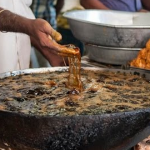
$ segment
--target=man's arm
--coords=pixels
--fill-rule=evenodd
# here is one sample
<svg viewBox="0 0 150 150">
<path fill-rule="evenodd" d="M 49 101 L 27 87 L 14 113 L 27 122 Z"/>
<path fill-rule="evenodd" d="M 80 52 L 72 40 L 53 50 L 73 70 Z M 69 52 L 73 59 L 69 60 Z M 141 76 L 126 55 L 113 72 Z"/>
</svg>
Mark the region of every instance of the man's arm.
<svg viewBox="0 0 150 150">
<path fill-rule="evenodd" d="M 110 8 L 108 8 L 104 5 L 98 0 L 80 0 L 80 4 L 86 9 L 103 9 L 107 10 Z"/>
<path fill-rule="evenodd" d="M 64 63 L 62 57 L 58 56 L 58 51 L 60 51 L 60 45 L 56 42 L 54 41 L 58 41 L 61 40 L 61 34 L 56 31 L 52 28 L 48 22 L 42 19 L 29 19 L 18 15 L 6 10 L 2 12 L 1 11 L 4 9 L 0 8 L 0 27 L 0 31 L 4 31 L 15 32 L 24 33 L 29 35 L 31 40 L 32 45 L 36 47 L 50 63 L 53 66 L 60 66 L 64 65 Z"/>
<path fill-rule="evenodd" d="M 56 31 L 52 28 L 48 22 L 42 19 L 29 19 L 18 15 L 11 12 L 7 10 L 6 10 L 0 13 L 0 31 L 17 32 L 28 34 L 30 37 L 34 37 L 34 38 L 41 46 L 42 47 L 46 47 L 56 51 L 59 49 L 58 44 L 54 43 L 53 40 L 53 39 L 57 41 L 61 40 L 61 34 Z M 0 8 L 0 11 L 4 9 L 2 8 Z"/>
<path fill-rule="evenodd" d="M 31 29 L 27 28 L 31 22 L 31 20 L 20 16 L 13 13 L 7 10 L 2 11 L 4 9 L 2 8 L 0 8 L 0 12 L 1 10 L 2 12 L 0 14 L 0 31 L 18 32 L 29 34 L 29 30 Z"/>
<path fill-rule="evenodd" d="M 150 11 L 150 0 L 141 0 L 144 10 L 145 9 Z"/>
<path fill-rule="evenodd" d="M 56 15 L 58 15 L 59 14 L 61 10 L 64 5 L 64 0 L 57 0 L 57 2 L 55 6 L 56 11 Z"/>
</svg>

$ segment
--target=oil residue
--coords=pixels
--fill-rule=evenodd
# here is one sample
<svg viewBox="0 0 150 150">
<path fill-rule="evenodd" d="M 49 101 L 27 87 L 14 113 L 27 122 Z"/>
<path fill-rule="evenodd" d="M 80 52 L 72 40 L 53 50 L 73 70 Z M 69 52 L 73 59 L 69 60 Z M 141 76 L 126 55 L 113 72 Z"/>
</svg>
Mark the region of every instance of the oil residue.
<svg viewBox="0 0 150 150">
<path fill-rule="evenodd" d="M 118 73 L 107 71 L 87 71 L 81 68 L 81 78 L 83 86 L 82 87 L 84 91 L 80 92 L 75 88 L 68 88 L 65 83 L 68 81 L 68 71 L 64 70 L 48 73 L 31 74 L 25 75 L 14 76 L 2 79 L 0 79 L 0 110 L 6 110 L 13 111 L 21 113 L 31 114 L 58 116 L 86 115 L 94 115 L 107 113 L 122 112 L 131 111 L 150 107 L 150 84 L 145 78 L 138 75 L 133 75 L 126 73 Z"/>
</svg>

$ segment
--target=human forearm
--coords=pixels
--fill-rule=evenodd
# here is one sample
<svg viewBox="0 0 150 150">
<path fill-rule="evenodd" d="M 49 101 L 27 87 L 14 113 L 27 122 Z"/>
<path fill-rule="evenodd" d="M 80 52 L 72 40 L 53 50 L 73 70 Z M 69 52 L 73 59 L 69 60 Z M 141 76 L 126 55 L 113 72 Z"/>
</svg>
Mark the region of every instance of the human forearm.
<svg viewBox="0 0 150 150">
<path fill-rule="evenodd" d="M 141 0 L 142 4 L 144 9 L 146 9 L 150 11 L 150 0 Z"/>
<path fill-rule="evenodd" d="M 98 0 L 80 0 L 81 5 L 86 9 L 106 9 L 104 10 L 110 9 L 108 8 L 104 5 Z"/>
<path fill-rule="evenodd" d="M 0 31 L 4 31 L 15 32 L 24 33 L 34 38 L 41 47 L 42 49 L 45 48 L 50 48 L 56 51 L 58 50 L 58 46 L 56 42 L 53 42 L 53 40 L 57 41 L 61 40 L 62 37 L 61 34 L 54 30 L 48 22 L 42 19 L 29 19 L 18 15 L 11 12 L 7 10 L 6 10 L 1 13 L 0 14 Z M 0 11 L 4 9 L 0 8 Z"/>
<path fill-rule="evenodd" d="M 57 16 L 59 14 L 64 4 L 64 0 L 57 0 L 57 2 L 55 6 Z"/>
<path fill-rule="evenodd" d="M 24 33 L 26 34 L 30 34 L 30 33 L 32 29 L 29 28 L 31 28 L 31 24 L 30 26 L 32 20 L 28 19 L 13 13 L 7 10 L 3 11 L 0 15 L 0 31 L 16 32 Z M 0 11 L 4 9 L 2 8 L 0 8 Z"/>
</svg>

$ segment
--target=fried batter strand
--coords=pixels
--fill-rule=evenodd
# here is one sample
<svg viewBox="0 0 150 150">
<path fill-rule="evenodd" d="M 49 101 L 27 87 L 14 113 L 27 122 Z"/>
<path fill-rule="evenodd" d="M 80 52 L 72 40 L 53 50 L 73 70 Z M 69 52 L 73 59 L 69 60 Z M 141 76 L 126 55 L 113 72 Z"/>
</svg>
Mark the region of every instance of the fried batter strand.
<svg viewBox="0 0 150 150">
<path fill-rule="evenodd" d="M 71 44 L 67 45 L 61 45 L 59 46 L 59 50 L 58 55 L 60 55 L 64 57 L 68 57 L 69 65 L 69 70 L 68 85 L 69 88 L 78 90 L 80 93 L 82 90 L 82 85 L 80 73 L 81 65 L 81 57 L 79 48 Z"/>
</svg>

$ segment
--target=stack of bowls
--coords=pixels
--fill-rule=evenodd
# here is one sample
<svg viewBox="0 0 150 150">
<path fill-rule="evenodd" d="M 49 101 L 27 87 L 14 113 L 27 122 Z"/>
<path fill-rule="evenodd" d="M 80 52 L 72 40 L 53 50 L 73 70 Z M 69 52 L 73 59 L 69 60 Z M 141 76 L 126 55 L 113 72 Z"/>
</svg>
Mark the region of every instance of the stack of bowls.
<svg viewBox="0 0 150 150">
<path fill-rule="evenodd" d="M 77 10 L 75 11 L 68 12 L 63 15 L 68 19 L 68 21 L 73 35 L 83 43 L 85 47 L 85 50 L 89 58 L 90 59 L 98 62 L 119 65 L 124 64 L 130 61 L 135 58 L 140 50 L 145 47 L 146 43 L 150 38 L 150 23 L 149 19 L 150 17 L 150 13 L 127 12 L 120 11 L 106 10 Z"/>
</svg>

